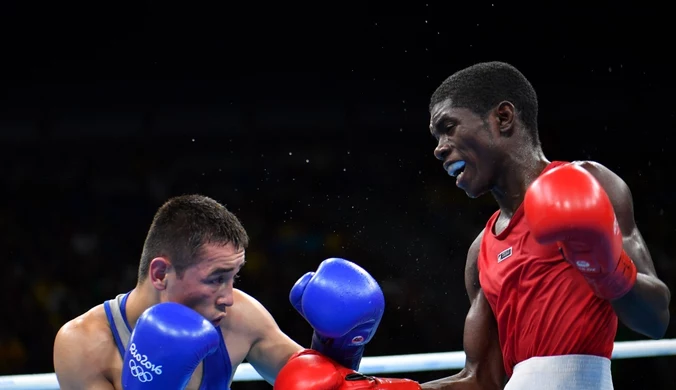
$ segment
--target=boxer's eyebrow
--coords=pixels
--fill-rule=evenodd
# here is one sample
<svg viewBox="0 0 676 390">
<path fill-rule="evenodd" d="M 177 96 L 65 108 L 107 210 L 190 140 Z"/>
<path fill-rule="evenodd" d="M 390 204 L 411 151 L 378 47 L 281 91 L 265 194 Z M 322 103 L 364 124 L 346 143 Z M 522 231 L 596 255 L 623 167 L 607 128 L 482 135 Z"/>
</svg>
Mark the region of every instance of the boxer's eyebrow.
<svg viewBox="0 0 676 390">
<path fill-rule="evenodd" d="M 236 268 L 229 268 L 219 267 L 213 270 L 210 274 L 211 275 L 219 274 L 224 273 L 228 273 L 236 270 L 239 271 L 246 263 L 246 261 L 244 261 Z"/>
</svg>

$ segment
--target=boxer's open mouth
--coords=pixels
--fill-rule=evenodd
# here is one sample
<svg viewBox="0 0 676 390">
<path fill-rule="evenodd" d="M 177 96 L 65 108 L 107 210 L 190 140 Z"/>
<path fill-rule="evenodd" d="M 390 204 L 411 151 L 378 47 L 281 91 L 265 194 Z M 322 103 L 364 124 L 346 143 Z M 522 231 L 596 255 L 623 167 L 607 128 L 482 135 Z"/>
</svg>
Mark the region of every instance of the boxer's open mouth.
<svg viewBox="0 0 676 390">
<path fill-rule="evenodd" d="M 445 164 L 444 167 L 448 174 L 453 177 L 457 177 L 462 173 L 464 172 L 465 166 L 466 165 L 464 161 L 460 160 L 461 161 L 457 161 Z"/>
</svg>

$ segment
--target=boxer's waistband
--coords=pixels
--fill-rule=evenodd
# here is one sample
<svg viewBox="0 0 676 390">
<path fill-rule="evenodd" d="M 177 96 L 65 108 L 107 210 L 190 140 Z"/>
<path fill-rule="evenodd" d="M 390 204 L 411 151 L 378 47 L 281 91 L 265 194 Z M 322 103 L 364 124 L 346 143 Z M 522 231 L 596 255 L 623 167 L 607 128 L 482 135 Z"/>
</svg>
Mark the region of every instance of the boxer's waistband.
<svg viewBox="0 0 676 390">
<path fill-rule="evenodd" d="M 611 361 L 603 357 L 587 355 L 563 355 L 559 356 L 534 357 L 519 363 L 514 367 L 513 374 L 504 390 L 556 390 L 560 389 L 577 390 L 612 390 Z"/>
</svg>

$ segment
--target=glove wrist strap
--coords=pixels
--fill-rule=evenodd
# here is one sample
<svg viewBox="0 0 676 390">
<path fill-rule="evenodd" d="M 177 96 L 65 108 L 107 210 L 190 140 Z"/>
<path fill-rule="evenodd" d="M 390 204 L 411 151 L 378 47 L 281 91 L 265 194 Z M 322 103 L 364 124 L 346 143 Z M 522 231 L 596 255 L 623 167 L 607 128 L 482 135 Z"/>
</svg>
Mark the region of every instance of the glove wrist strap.
<svg viewBox="0 0 676 390">
<path fill-rule="evenodd" d="M 594 283 L 597 295 L 608 300 L 615 300 L 620 298 L 627 294 L 632 289 L 636 282 L 637 276 L 637 269 L 633 261 L 623 249 L 615 269 L 598 280 Z"/>
<path fill-rule="evenodd" d="M 311 349 L 315 350 L 337 362 L 338 364 L 356 371 L 358 370 L 364 351 L 364 345 L 356 346 L 345 346 L 343 340 L 327 338 L 320 336 L 314 331 L 311 345 Z"/>
</svg>

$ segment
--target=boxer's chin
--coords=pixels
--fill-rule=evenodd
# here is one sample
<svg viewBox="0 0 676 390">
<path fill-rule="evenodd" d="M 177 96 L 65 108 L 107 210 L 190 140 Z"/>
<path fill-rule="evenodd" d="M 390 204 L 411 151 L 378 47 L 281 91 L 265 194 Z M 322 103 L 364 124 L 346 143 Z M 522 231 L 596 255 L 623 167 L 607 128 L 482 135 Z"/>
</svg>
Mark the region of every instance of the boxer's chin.
<svg viewBox="0 0 676 390">
<path fill-rule="evenodd" d="M 468 188 L 471 183 L 470 182 L 470 181 L 472 177 L 471 172 L 468 172 L 469 169 L 466 167 L 456 178 L 456 186 L 461 189 L 467 191 Z"/>
<path fill-rule="evenodd" d="M 465 169 L 456 179 L 456 186 L 465 192 L 469 198 L 477 198 L 486 193 L 490 191 L 490 186 L 483 183 L 481 179 L 480 175 L 476 175 L 474 170 L 469 169 Z"/>
<path fill-rule="evenodd" d="M 476 182 L 474 172 L 468 167 L 466 167 L 465 170 L 456 177 L 456 186 L 460 189 L 466 192 L 467 196 L 471 198 L 477 197 L 475 190 L 475 186 Z"/>
</svg>

